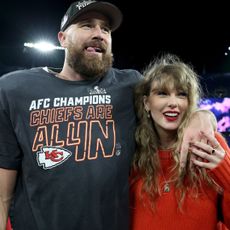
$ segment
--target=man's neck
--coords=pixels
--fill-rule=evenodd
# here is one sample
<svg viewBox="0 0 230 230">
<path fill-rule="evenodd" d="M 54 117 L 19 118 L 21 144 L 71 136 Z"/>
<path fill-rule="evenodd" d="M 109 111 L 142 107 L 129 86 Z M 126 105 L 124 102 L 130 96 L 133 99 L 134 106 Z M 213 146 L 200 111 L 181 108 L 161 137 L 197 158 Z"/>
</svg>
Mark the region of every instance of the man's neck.
<svg viewBox="0 0 230 230">
<path fill-rule="evenodd" d="M 63 68 L 61 72 L 56 74 L 56 76 L 62 79 L 72 81 L 77 81 L 84 80 L 83 76 L 82 78 L 80 74 L 75 72 L 73 69 L 68 66 L 64 64 Z"/>
</svg>

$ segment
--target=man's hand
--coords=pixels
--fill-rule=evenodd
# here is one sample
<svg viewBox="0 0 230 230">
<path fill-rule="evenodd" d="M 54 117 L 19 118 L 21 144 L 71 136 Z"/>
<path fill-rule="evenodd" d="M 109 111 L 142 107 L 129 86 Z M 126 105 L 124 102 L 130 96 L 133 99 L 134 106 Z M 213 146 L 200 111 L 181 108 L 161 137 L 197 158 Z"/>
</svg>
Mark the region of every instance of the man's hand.
<svg viewBox="0 0 230 230">
<path fill-rule="evenodd" d="M 218 166 L 220 163 L 224 158 L 226 154 L 225 150 L 222 147 L 219 143 L 217 139 L 204 133 L 201 134 L 206 137 L 208 139 L 208 143 L 196 142 L 192 143 L 190 147 L 192 153 L 199 157 L 200 160 L 199 160 L 195 158 L 192 163 L 200 167 L 208 169 L 212 169 Z"/>
<path fill-rule="evenodd" d="M 192 114 L 187 126 L 185 129 L 183 138 L 180 150 L 180 167 L 183 168 L 186 166 L 188 153 L 190 142 L 194 142 L 197 141 L 207 143 L 208 140 L 206 139 L 204 135 L 201 135 L 201 132 L 205 133 L 209 135 L 214 136 L 214 131 L 216 131 L 217 123 L 216 119 L 214 115 L 211 111 L 207 110 L 197 110 Z"/>
</svg>

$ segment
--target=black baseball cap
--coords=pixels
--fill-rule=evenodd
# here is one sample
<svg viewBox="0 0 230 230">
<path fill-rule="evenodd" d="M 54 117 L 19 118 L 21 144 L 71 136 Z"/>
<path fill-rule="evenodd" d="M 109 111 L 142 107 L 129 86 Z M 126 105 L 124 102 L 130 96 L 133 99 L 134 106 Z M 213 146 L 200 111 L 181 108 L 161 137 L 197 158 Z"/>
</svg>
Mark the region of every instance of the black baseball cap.
<svg viewBox="0 0 230 230">
<path fill-rule="evenodd" d="M 61 24 L 60 30 L 63 31 L 69 26 L 80 16 L 90 11 L 94 11 L 100 13 L 106 17 L 108 17 L 110 25 L 111 31 L 115 31 L 120 25 L 122 21 L 123 16 L 119 8 L 112 4 L 108 2 L 99 1 L 91 0 L 80 0 L 82 1 L 73 2 L 68 9 L 66 13 L 62 19 Z"/>
</svg>

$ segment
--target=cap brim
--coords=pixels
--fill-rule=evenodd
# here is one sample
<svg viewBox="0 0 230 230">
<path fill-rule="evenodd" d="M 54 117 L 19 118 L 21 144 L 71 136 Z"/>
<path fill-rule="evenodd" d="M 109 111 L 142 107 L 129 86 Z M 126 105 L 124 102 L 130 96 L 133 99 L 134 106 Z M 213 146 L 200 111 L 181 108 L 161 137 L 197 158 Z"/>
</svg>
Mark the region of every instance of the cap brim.
<svg viewBox="0 0 230 230">
<path fill-rule="evenodd" d="M 93 11 L 101 13 L 103 15 L 108 18 L 110 23 L 111 29 L 111 31 L 115 31 L 121 24 L 122 22 L 123 16 L 119 8 L 112 4 L 107 2 L 95 2 L 86 6 L 82 9 L 74 16 L 72 16 L 71 21 L 68 22 L 68 26 L 67 24 L 64 29 L 66 29 L 73 21 L 77 20 L 78 17 L 90 11 Z"/>
</svg>

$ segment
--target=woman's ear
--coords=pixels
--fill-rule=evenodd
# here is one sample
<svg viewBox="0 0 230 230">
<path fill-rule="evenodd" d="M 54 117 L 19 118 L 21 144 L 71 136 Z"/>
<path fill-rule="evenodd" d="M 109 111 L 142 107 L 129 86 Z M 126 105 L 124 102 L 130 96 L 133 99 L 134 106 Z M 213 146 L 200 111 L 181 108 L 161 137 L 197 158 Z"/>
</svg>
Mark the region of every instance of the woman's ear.
<svg viewBox="0 0 230 230">
<path fill-rule="evenodd" d="M 148 101 L 148 97 L 147 96 L 143 96 L 143 101 L 144 107 L 147 113 L 148 112 L 150 111 Z"/>
</svg>

